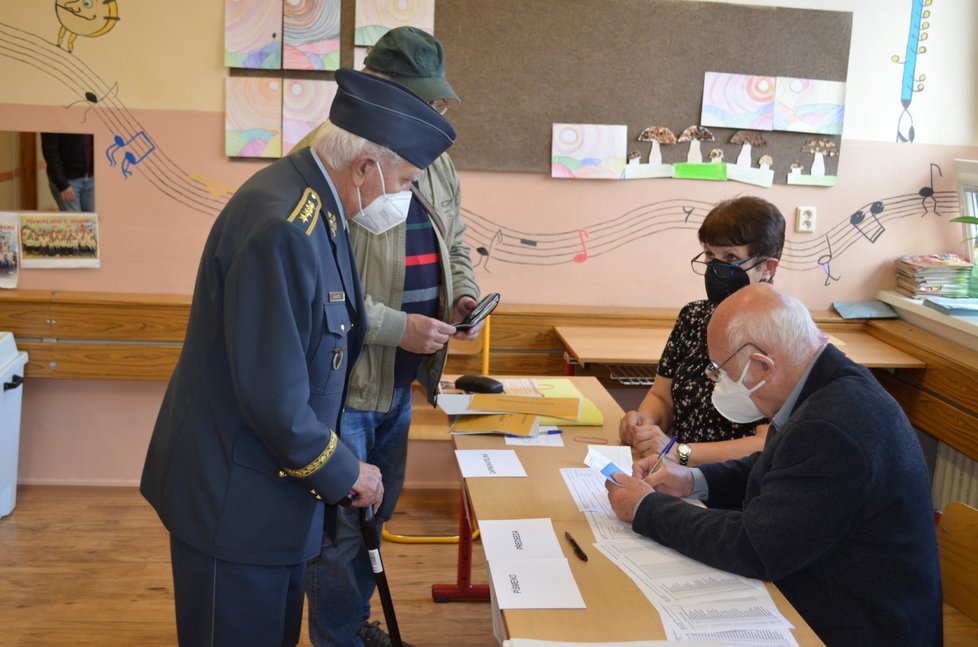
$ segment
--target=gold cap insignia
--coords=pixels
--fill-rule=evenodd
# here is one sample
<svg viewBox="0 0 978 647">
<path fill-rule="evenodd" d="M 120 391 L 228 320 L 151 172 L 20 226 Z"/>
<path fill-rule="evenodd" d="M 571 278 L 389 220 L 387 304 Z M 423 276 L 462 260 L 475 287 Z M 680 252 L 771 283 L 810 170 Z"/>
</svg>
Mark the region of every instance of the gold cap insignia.
<svg viewBox="0 0 978 647">
<path fill-rule="evenodd" d="M 327 210 L 327 216 L 328 224 L 331 236 L 334 237 L 336 236 L 338 226 L 337 217 L 333 212 Z"/>
<path fill-rule="evenodd" d="M 300 200 L 288 218 L 289 223 L 297 220 L 307 226 L 305 232 L 307 236 L 311 234 L 315 227 L 318 221 L 318 215 L 322 206 L 322 202 L 317 192 L 308 186 L 304 191 Z"/>
</svg>

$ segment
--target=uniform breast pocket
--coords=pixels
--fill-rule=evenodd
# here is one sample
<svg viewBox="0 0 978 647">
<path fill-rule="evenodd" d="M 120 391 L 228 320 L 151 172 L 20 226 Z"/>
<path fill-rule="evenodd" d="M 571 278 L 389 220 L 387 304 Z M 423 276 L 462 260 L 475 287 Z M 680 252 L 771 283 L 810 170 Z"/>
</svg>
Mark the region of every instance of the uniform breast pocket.
<svg viewBox="0 0 978 647">
<path fill-rule="evenodd" d="M 344 384 L 348 360 L 348 336 L 350 329 L 349 317 L 345 302 L 325 304 L 324 309 L 324 323 L 321 342 L 310 369 L 312 379 L 310 384 L 314 392 L 321 394 L 341 392 Z"/>
</svg>

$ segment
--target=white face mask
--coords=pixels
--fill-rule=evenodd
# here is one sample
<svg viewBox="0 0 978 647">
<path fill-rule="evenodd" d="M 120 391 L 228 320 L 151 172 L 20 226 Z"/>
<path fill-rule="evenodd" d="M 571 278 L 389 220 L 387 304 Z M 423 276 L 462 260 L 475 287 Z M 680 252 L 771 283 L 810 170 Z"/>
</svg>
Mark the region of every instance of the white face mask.
<svg viewBox="0 0 978 647">
<path fill-rule="evenodd" d="M 749 396 L 763 386 L 767 381 L 762 380 L 749 390 L 743 383 L 750 366 L 750 361 L 748 361 L 738 381 L 734 382 L 723 369 L 719 369 L 719 381 L 715 384 L 711 400 L 718 412 L 732 422 L 741 424 L 753 422 L 764 417 L 752 400 Z"/>
<path fill-rule="evenodd" d="M 383 193 L 364 208 L 362 204 L 361 193 L 358 185 L 357 194 L 360 211 L 352 220 L 374 234 L 381 234 L 406 221 L 412 197 L 411 191 L 404 191 L 392 194 L 387 194 L 382 171 L 379 163 L 376 163 L 380 174 Z"/>
</svg>

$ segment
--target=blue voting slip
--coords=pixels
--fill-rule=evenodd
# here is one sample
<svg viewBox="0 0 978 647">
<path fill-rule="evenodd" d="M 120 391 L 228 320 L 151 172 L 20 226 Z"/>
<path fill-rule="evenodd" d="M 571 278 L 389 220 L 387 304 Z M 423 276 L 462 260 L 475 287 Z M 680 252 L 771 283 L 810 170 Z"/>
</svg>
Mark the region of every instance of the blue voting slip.
<svg viewBox="0 0 978 647">
<path fill-rule="evenodd" d="M 978 298 L 956 298 L 934 297 L 928 297 L 924 299 L 924 305 L 946 314 L 955 315 L 959 315 L 978 316 Z"/>
<path fill-rule="evenodd" d="M 609 480 L 616 484 L 621 485 L 613 476 L 614 473 L 625 473 L 625 471 L 612 462 L 610 462 L 601 469 L 601 473 Z"/>
<path fill-rule="evenodd" d="M 898 314 L 887 304 L 881 301 L 876 300 L 874 301 L 837 301 L 832 303 L 833 307 L 843 319 L 849 319 L 898 318 Z"/>
</svg>

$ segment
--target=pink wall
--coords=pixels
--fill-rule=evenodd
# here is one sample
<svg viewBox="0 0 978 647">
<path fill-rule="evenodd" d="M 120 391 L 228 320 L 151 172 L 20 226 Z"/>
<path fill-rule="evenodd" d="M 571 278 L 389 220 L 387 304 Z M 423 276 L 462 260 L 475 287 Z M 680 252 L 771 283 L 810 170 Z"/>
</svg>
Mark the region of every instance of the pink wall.
<svg viewBox="0 0 978 647">
<path fill-rule="evenodd" d="M 672 180 L 597 181 L 557 180 L 542 174 L 463 172 L 463 204 L 469 224 L 469 245 L 493 251 L 486 258 L 473 251 L 481 283 L 515 303 L 626 305 L 676 307 L 702 294 L 700 280 L 690 272 L 687 261 L 699 251 L 695 230 L 710 206 L 723 199 L 746 194 L 757 194 L 777 204 L 792 224 L 796 206 L 815 206 L 819 215 L 815 234 L 789 231 L 779 282 L 815 309 L 827 309 L 834 300 L 871 299 L 879 288 L 892 286 L 892 260 L 901 254 L 956 250 L 961 237 L 960 226 L 947 223 L 958 211 L 952 164 L 954 157 L 978 157 L 977 147 L 844 141 L 837 187 L 811 188 L 780 185 L 765 189 L 739 183 Z M 97 270 L 24 270 L 18 287 L 25 288 L 190 294 L 200 251 L 211 223 L 232 190 L 268 162 L 229 160 L 222 155 L 223 115 L 205 112 L 130 111 L 157 147 L 126 179 L 103 153 L 97 156 L 97 210 L 100 218 L 102 267 Z M 0 121 L 11 130 L 65 129 L 94 132 L 99 152 L 112 145 L 114 133 L 93 109 L 83 124 L 84 109 L 0 104 Z M 870 218 L 869 207 L 877 201 L 884 206 L 878 217 L 884 230 L 873 242 L 849 224 L 850 216 L 860 209 Z M 934 200 L 923 200 L 917 191 L 931 185 L 931 162 L 944 169 L 944 177 L 934 174 Z M 585 230 L 588 258 L 582 260 L 581 230 Z"/>
</svg>

